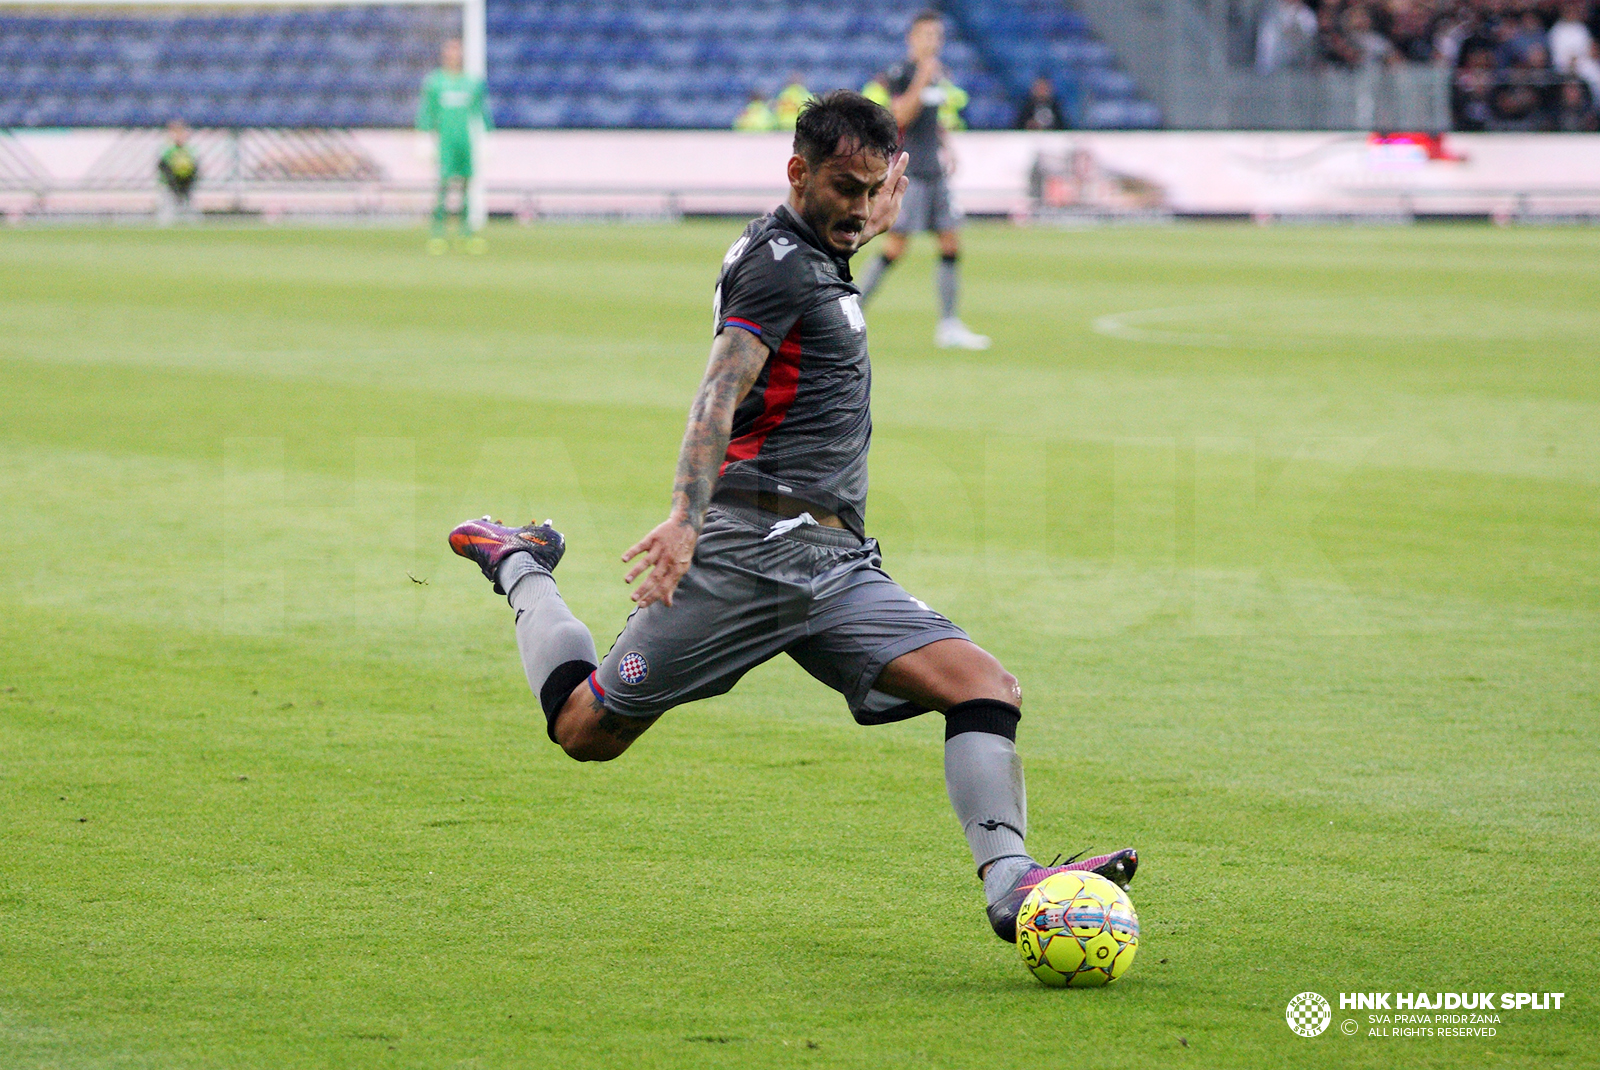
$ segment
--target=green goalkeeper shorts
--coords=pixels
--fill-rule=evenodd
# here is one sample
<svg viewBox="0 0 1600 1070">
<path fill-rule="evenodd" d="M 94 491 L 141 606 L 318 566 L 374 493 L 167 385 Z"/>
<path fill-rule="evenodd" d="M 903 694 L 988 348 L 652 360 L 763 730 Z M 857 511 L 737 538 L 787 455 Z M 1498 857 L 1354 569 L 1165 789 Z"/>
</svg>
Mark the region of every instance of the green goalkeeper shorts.
<svg viewBox="0 0 1600 1070">
<path fill-rule="evenodd" d="M 472 146 L 469 139 L 441 139 L 439 146 L 439 164 L 441 181 L 457 178 L 471 178 L 473 174 Z"/>
</svg>

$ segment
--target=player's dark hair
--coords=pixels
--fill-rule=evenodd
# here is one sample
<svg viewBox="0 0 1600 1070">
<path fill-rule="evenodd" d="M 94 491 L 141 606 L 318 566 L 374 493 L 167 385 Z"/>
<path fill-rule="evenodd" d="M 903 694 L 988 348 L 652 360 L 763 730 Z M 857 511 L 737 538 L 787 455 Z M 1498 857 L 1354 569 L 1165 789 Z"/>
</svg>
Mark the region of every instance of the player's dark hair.
<svg viewBox="0 0 1600 1070">
<path fill-rule="evenodd" d="M 943 23 L 945 17 L 939 10 L 928 8 L 920 11 L 914 16 L 909 25 L 909 28 L 913 28 L 925 22 L 936 21 Z"/>
<path fill-rule="evenodd" d="M 861 94 L 847 90 L 835 90 L 805 103 L 799 111 L 793 145 L 794 152 L 814 166 L 837 154 L 843 144 L 849 152 L 865 151 L 892 159 L 901 146 L 898 125 L 889 111 Z"/>
</svg>

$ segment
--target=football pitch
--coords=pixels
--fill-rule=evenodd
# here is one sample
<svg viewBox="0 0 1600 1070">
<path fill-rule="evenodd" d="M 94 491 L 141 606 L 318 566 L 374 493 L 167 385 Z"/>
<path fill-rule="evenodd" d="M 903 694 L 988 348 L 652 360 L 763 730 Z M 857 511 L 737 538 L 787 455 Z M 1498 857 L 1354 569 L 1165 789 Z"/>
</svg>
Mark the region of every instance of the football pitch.
<svg viewBox="0 0 1600 1070">
<path fill-rule="evenodd" d="M 425 257 L 422 231 L 13 229 L 0 235 L 0 1067 L 16 1068 L 1028 1067 L 1564 1067 L 1600 1064 L 1600 792 L 1600 231 L 1474 227 L 968 230 L 964 315 L 996 345 L 980 354 L 936 350 L 929 242 L 896 268 L 870 311 L 876 419 L 868 525 L 906 589 L 958 621 L 1021 679 L 1033 853 L 1138 847 L 1141 948 L 1129 974 L 1105 990 L 1046 990 L 989 931 L 965 845 L 944 794 L 941 719 L 857 728 L 840 699 L 780 657 L 728 696 L 671 712 L 615 764 L 577 765 L 550 744 L 515 653 L 511 612 L 443 538 L 464 517 L 554 518 L 569 537 L 561 590 L 605 651 L 629 608 L 618 554 L 665 515 L 678 441 L 708 348 L 712 281 L 737 221 L 494 229 L 487 256 Z M 1560 1010 L 1497 1010 L 1493 1035 L 1401 1035 L 1391 1012 L 1340 1010 L 1338 993 L 1565 993 Z M 1285 1005 L 1306 990 L 1332 1001 L 1332 1028 L 1311 1039 L 1288 1029 Z"/>
</svg>

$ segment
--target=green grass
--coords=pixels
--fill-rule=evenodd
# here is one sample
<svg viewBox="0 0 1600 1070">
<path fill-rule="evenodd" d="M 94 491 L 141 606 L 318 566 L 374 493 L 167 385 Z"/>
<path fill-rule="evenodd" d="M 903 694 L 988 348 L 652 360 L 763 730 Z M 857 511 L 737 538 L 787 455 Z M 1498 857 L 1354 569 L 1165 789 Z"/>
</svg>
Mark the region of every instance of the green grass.
<svg viewBox="0 0 1600 1070">
<path fill-rule="evenodd" d="M 515 654 L 509 612 L 442 538 L 465 515 L 556 516 L 570 536 L 562 590 L 605 648 L 628 608 L 617 554 L 662 516 L 684 414 L 707 351 L 711 281 L 736 224 L 495 231 L 488 257 L 427 259 L 411 232 L 13 230 L 0 235 L 0 1060 L 9 1068 L 623 1067 L 1392 1067 L 1597 1065 L 1600 865 L 1600 369 L 1600 232 L 1473 228 L 970 231 L 966 311 L 997 345 L 979 356 L 935 351 L 927 243 L 893 274 L 871 314 L 877 397 L 870 523 L 896 576 L 1001 657 L 1027 692 L 1022 735 L 1037 852 L 1137 844 L 1143 945 L 1131 974 L 1105 991 L 1046 991 L 990 933 L 941 779 L 941 727 L 932 719 L 867 730 L 792 664 L 771 662 L 727 697 L 671 713 L 615 765 L 577 766 L 548 743 Z M 1378 1039 L 1290 1034 L 1282 1011 L 1304 990 L 1566 991 L 1560 1012 L 1506 1012 L 1493 1039 Z"/>
</svg>

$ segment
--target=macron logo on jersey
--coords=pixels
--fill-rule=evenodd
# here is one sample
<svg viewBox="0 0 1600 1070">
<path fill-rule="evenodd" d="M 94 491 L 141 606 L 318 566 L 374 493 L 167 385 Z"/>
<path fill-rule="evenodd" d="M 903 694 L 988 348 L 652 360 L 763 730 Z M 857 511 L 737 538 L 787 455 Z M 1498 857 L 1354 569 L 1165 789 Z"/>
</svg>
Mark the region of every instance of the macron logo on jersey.
<svg viewBox="0 0 1600 1070">
<path fill-rule="evenodd" d="M 768 244 L 775 260 L 780 262 L 797 247 L 795 243 L 789 239 L 780 235 L 776 237 Z"/>
</svg>

